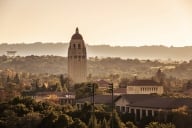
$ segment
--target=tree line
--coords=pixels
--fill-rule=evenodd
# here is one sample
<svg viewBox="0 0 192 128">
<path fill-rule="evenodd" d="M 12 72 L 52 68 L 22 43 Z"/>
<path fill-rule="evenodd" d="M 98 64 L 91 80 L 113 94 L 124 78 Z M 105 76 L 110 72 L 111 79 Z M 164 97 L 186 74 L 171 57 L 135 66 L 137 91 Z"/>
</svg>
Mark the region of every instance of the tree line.
<svg viewBox="0 0 192 128">
<path fill-rule="evenodd" d="M 68 104 L 64 105 L 60 105 L 49 102 L 37 102 L 33 99 L 28 97 L 16 97 L 6 102 L 0 102 L 0 127 L 5 128 L 63 128 L 92 128 L 93 124 L 97 128 L 110 128 L 112 121 L 112 115 L 110 109 L 105 106 L 95 106 L 95 117 L 93 122 L 92 113 L 92 107 L 90 103 L 86 102 L 80 111 L 76 106 L 72 106 Z M 134 116 L 127 113 L 123 114 L 118 113 L 114 111 L 113 124 L 114 128 L 177 128 L 190 128 L 192 125 L 192 112 L 186 112 L 186 109 L 181 108 L 176 110 L 174 112 L 168 113 L 166 121 L 164 113 L 162 113 L 156 117 L 147 117 L 143 119 L 139 122 L 134 121 Z"/>
</svg>

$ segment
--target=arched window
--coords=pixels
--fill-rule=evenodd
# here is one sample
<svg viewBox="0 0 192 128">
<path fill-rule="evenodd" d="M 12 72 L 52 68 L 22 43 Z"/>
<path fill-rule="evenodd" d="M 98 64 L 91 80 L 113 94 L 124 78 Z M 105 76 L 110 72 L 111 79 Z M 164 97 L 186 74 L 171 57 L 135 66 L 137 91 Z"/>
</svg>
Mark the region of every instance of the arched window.
<svg viewBox="0 0 192 128">
<path fill-rule="evenodd" d="M 78 49 L 82 48 L 81 47 L 80 43 L 79 45 L 78 43 Z"/>
</svg>

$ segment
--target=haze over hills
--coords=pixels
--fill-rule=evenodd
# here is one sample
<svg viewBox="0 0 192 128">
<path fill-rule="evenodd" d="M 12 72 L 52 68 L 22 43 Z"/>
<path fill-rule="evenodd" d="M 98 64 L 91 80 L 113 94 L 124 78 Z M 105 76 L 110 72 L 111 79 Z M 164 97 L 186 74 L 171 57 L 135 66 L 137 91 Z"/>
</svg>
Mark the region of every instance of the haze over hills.
<svg viewBox="0 0 192 128">
<path fill-rule="evenodd" d="M 181 47 L 177 47 L 155 46 L 139 46 L 141 47 L 128 46 L 122 47 L 118 46 L 100 45 L 94 45 L 96 46 L 90 45 L 86 45 L 87 49 L 88 57 L 96 57 L 94 56 L 101 57 L 118 57 L 126 59 L 127 58 L 149 59 L 156 59 L 165 60 L 169 59 L 174 60 L 185 60 L 187 61 L 192 59 L 192 53 L 191 55 L 192 47 L 192 46 Z M 45 55 L 63 56 L 66 57 L 67 55 L 68 47 L 68 43 L 47 43 L 35 42 L 37 43 L 27 44 L 23 43 L 19 44 L 5 44 L 7 43 L 0 44 L 0 55 L 5 55 L 7 51 L 12 50 L 17 51 L 17 55 L 21 56 L 36 55 L 40 55 L 38 56 Z"/>
</svg>

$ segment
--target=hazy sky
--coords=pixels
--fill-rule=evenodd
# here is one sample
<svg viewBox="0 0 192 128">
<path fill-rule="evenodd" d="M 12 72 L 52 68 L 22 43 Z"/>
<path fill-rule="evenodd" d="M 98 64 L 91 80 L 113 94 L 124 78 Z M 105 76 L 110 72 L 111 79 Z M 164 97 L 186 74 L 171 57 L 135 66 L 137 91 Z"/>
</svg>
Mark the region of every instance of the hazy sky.
<svg viewBox="0 0 192 128">
<path fill-rule="evenodd" d="M 0 42 L 3 43 L 31 43 L 40 41 L 43 42 L 69 42 L 71 37 L 75 30 L 77 25 L 86 43 L 93 45 L 98 44 L 105 44 L 127 46 L 154 45 L 181 46 L 188 45 L 192 46 L 192 0 L 0 0 Z"/>
</svg>

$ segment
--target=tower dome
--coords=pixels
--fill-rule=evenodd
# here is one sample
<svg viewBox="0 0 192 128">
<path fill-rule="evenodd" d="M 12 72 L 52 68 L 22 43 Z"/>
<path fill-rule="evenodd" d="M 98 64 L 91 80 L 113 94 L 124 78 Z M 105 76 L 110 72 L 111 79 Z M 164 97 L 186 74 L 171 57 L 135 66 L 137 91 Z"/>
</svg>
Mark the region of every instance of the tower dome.
<svg viewBox="0 0 192 128">
<path fill-rule="evenodd" d="M 79 30 L 77 26 L 75 34 L 74 33 L 71 39 L 74 39 L 83 40 L 83 36 L 82 38 L 81 34 L 79 34 Z"/>
</svg>

